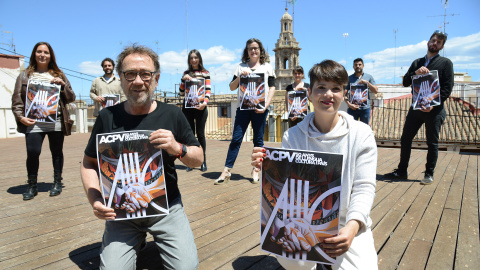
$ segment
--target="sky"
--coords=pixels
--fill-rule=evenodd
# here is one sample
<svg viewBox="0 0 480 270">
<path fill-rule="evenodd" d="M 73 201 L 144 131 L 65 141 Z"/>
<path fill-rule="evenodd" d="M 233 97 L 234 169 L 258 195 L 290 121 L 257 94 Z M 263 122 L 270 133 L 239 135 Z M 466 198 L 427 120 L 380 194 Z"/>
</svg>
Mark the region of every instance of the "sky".
<svg viewBox="0 0 480 270">
<path fill-rule="evenodd" d="M 99 63 L 106 57 L 115 59 L 125 45 L 136 43 L 150 47 L 160 55 L 161 75 L 158 89 L 172 95 L 178 87 L 182 73 L 187 67 L 187 54 L 190 49 L 198 49 L 202 54 L 204 65 L 211 73 L 212 91 L 216 94 L 231 93 L 228 85 L 235 67 L 240 61 L 245 42 L 252 37 L 260 39 L 274 61 L 273 51 L 281 30 L 280 20 L 285 11 L 286 0 L 244 0 L 240 1 L 222 0 L 183 0 L 167 1 L 161 0 L 117 1 L 30 1 L 0 0 L 0 26 L 1 36 L 0 53 L 13 54 L 12 39 L 17 54 L 30 56 L 34 45 L 40 41 L 48 41 L 52 46 L 59 66 L 63 69 L 79 99 L 87 99 L 93 78 L 104 74 Z M 428 38 L 436 30 L 443 30 L 445 9 L 443 0 L 409 0 L 399 1 L 369 0 L 363 1 L 297 0 L 294 7 L 288 3 L 288 12 L 294 16 L 294 35 L 301 48 L 299 59 L 306 72 L 315 64 L 325 59 L 332 59 L 344 64 L 349 74 L 353 73 L 353 59 L 360 57 L 364 59 L 366 73 L 372 74 L 378 84 L 399 83 L 413 60 L 426 55 Z M 447 4 L 446 30 L 448 40 L 441 54 L 452 59 L 455 72 L 468 72 L 473 81 L 480 81 L 480 0 L 449 0 Z"/>
</svg>

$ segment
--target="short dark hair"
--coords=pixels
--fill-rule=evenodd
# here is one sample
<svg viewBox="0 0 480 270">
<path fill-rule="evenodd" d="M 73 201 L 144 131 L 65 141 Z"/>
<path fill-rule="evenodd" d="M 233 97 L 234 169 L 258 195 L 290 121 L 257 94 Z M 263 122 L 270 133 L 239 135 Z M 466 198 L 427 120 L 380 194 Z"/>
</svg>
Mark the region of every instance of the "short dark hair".
<svg viewBox="0 0 480 270">
<path fill-rule="evenodd" d="M 331 60 L 325 60 L 315 65 L 310 69 L 309 74 L 310 81 L 310 87 L 314 88 L 314 83 L 321 80 L 334 82 L 345 87 L 348 83 L 348 74 L 343 65 L 342 65 L 335 61 Z"/>
<path fill-rule="evenodd" d="M 361 61 L 363 65 L 364 63 L 364 62 L 362 58 L 356 58 L 353 62 L 354 65 L 355 63 L 360 61 L 360 63 Z"/>
<path fill-rule="evenodd" d="M 118 55 L 117 60 L 117 66 L 116 68 L 117 74 L 121 74 L 123 66 L 123 62 L 126 57 L 131 54 L 137 54 L 146 55 L 150 57 L 154 64 L 156 73 L 160 73 L 160 65 L 158 55 L 151 49 L 145 46 L 135 43 L 131 45 L 126 47 L 125 47 L 123 51 Z"/>
<path fill-rule="evenodd" d="M 242 56 L 242 63 L 246 63 L 249 61 L 248 50 L 248 45 L 249 45 L 254 42 L 255 42 L 259 45 L 260 51 L 260 60 L 259 58 L 260 64 L 264 64 L 266 61 L 266 53 L 264 48 L 263 45 L 259 39 L 255 38 L 250 38 L 252 39 L 247 40 Z"/>
<path fill-rule="evenodd" d="M 110 58 L 106 58 L 102 60 L 101 65 L 103 69 L 104 62 L 105 63 L 107 61 L 111 63 L 113 67 L 114 68 L 115 68 L 115 64 L 114 60 L 113 60 Z"/>
<path fill-rule="evenodd" d="M 439 30 L 436 30 L 431 36 L 429 40 L 431 40 L 433 36 L 437 36 L 437 38 L 443 41 L 443 44 L 441 45 L 445 45 L 445 44 L 447 40 L 447 36 L 449 36 L 445 33 Z"/>
</svg>

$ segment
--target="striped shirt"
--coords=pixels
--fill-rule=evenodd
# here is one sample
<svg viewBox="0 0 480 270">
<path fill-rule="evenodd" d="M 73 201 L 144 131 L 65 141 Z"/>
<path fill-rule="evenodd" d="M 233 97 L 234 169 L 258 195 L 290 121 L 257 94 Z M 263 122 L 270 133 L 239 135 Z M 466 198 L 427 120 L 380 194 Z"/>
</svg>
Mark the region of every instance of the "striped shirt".
<svg viewBox="0 0 480 270">
<path fill-rule="evenodd" d="M 205 103 L 208 103 L 211 93 L 211 86 L 210 75 L 208 71 L 206 70 L 201 71 L 197 70 L 195 70 L 191 72 L 188 70 L 186 70 L 183 75 L 182 77 L 187 74 L 191 76 L 193 78 L 204 78 L 205 80 L 205 90 L 206 88 L 205 95 Z M 182 79 L 181 82 L 179 89 L 181 97 L 185 95 L 185 80 Z"/>
</svg>

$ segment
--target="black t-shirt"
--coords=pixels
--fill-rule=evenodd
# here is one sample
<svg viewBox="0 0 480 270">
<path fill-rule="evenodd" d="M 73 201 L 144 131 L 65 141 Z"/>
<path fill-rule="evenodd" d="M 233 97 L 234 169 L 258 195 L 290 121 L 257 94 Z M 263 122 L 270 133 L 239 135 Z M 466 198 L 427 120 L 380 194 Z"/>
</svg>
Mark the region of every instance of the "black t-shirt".
<svg viewBox="0 0 480 270">
<path fill-rule="evenodd" d="M 287 92 L 292 91 L 293 91 L 293 84 L 291 84 L 287 86 L 286 89 Z M 303 87 L 307 89 L 311 86 L 309 84 L 304 82 L 304 86 Z"/>
<path fill-rule="evenodd" d="M 85 150 L 85 155 L 92 158 L 97 158 L 96 141 L 96 134 L 105 133 L 136 130 L 150 130 L 154 131 L 160 129 L 170 130 L 177 142 L 190 146 L 200 146 L 191 129 L 190 126 L 180 108 L 173 105 L 162 103 L 157 101 L 157 107 L 152 113 L 141 115 L 132 115 L 127 113 L 124 108 L 125 102 L 101 110 L 94 125 L 89 141 Z M 176 158 L 162 149 L 163 162 L 166 179 L 166 183 L 168 202 L 170 203 L 180 195 L 177 182 L 177 176 L 174 162 Z"/>
</svg>

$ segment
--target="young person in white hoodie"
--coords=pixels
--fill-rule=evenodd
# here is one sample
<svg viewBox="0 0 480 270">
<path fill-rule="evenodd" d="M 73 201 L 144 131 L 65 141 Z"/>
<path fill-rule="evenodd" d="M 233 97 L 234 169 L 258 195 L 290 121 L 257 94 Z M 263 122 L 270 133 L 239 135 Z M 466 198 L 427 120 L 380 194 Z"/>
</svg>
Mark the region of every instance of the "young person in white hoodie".
<svg viewBox="0 0 480 270">
<path fill-rule="evenodd" d="M 310 81 L 310 88 L 308 88 L 308 98 L 314 107 L 314 113 L 308 114 L 304 120 L 296 126 L 286 131 L 282 141 L 282 148 L 337 153 L 343 155 L 342 189 L 341 193 L 339 235 L 324 239 L 320 238 L 314 239 L 301 235 L 302 230 L 289 230 L 291 235 L 286 235 L 287 242 L 299 238 L 306 239 L 312 247 L 318 244 L 330 257 L 336 257 L 338 264 L 332 265 L 332 269 L 378 269 L 377 257 L 371 227 L 372 222 L 369 216 L 375 194 L 376 180 L 377 148 L 373 133 L 370 127 L 362 122 L 356 121 L 348 114 L 338 110 L 345 94 L 345 87 L 348 82 L 348 74 L 343 66 L 332 60 L 325 60 L 313 66 L 309 73 Z M 252 156 L 252 165 L 260 170 L 265 150 L 260 147 L 255 147 Z M 299 264 L 312 270 L 312 265 L 308 266 L 307 262 L 297 262 L 279 257 L 278 261 L 288 269 L 299 269 Z M 296 245 L 291 245 L 285 249 L 289 253 Z"/>
</svg>

